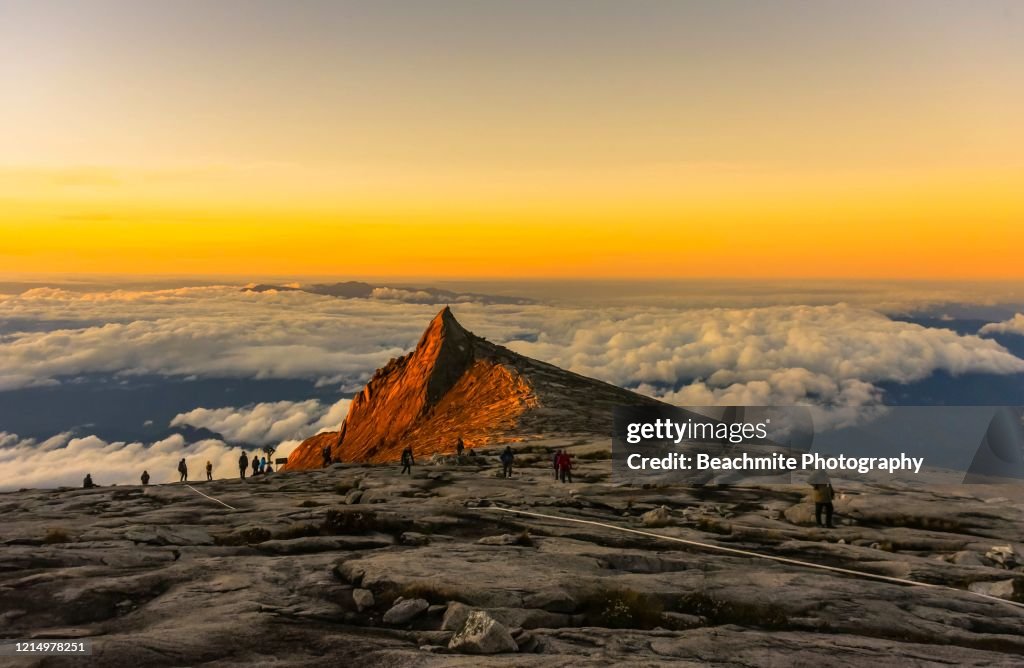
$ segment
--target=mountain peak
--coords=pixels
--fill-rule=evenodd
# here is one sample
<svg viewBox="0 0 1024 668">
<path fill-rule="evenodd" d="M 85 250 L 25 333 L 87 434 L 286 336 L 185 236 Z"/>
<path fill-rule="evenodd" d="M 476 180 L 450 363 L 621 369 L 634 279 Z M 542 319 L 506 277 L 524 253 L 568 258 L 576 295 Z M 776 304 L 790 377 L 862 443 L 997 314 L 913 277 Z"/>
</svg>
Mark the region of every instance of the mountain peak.
<svg viewBox="0 0 1024 668">
<path fill-rule="evenodd" d="M 446 306 L 431 321 L 410 357 L 409 366 L 424 372 L 427 379 L 424 408 L 429 408 L 444 396 L 472 364 L 474 360 L 474 336 L 458 322 L 451 311 L 450 307 Z"/>
<path fill-rule="evenodd" d="M 330 445 L 333 457 L 348 461 L 394 461 L 408 444 L 418 455 L 451 452 L 460 437 L 469 448 L 500 441 L 517 441 L 552 432 L 597 432 L 610 434 L 612 406 L 660 404 L 656 400 L 534 360 L 475 336 L 458 322 L 448 305 L 431 320 L 413 351 L 380 367 L 362 391 L 354 397 L 340 431 L 320 434 L 302 443 L 290 459 L 289 468 L 312 468 L 320 465 L 323 445 Z"/>
</svg>

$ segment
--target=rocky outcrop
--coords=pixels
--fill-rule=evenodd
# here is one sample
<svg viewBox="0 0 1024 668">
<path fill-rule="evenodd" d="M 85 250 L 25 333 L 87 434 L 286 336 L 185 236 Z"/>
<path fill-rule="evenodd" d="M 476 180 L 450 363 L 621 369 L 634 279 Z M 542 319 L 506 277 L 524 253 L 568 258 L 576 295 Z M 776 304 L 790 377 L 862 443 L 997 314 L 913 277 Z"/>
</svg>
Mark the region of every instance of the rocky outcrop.
<svg viewBox="0 0 1024 668">
<path fill-rule="evenodd" d="M 321 467 L 323 446 L 330 446 L 333 460 L 368 462 L 396 461 L 405 447 L 410 445 L 417 457 L 454 452 L 457 439 L 461 437 L 469 449 L 500 441 L 519 441 L 555 431 L 568 432 L 609 433 L 613 405 L 659 405 L 656 400 L 531 359 L 475 336 L 460 325 L 447 306 L 432 320 L 413 351 L 378 370 L 362 391 L 354 398 L 340 431 L 319 434 L 302 443 L 291 456 L 287 467 L 292 470 Z"/>
</svg>

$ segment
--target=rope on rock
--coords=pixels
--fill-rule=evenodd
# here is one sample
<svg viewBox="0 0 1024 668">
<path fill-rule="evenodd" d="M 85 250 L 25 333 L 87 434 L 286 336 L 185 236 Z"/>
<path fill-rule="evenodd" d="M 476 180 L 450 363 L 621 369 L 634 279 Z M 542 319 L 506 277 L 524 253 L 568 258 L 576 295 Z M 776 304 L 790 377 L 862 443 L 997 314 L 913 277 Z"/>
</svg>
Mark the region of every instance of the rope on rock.
<svg viewBox="0 0 1024 668">
<path fill-rule="evenodd" d="M 185 486 L 200 495 L 206 498 L 216 502 L 222 505 L 231 510 L 237 510 L 234 507 L 227 504 L 220 500 L 210 496 L 202 492 L 188 484 L 185 484 Z"/>
<path fill-rule="evenodd" d="M 898 577 L 888 576 L 812 562 L 717 545 L 646 531 L 624 527 L 598 521 L 567 517 L 497 506 L 477 507 L 477 510 L 504 512 L 567 522 L 590 525 L 653 538 L 680 543 L 695 547 L 741 556 L 757 558 L 809 568 L 822 570 L 905 585 L 963 593 L 1024 609 L 1024 603 L 1019 603 L 991 595 L 944 585 L 920 582 Z"/>
</svg>

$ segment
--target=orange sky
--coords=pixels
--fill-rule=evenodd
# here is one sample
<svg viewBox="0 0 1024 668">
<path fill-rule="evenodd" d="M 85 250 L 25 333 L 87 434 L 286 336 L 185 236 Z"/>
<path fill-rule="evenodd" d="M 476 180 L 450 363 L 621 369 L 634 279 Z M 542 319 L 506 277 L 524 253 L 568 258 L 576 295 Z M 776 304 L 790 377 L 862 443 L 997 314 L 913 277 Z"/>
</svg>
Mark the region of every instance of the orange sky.
<svg viewBox="0 0 1024 668">
<path fill-rule="evenodd" d="M 591 3 L 584 16 L 561 3 L 438 3 L 429 13 L 416 3 L 395 7 L 312 2 L 303 15 L 288 13 L 284 3 L 198 4 L 177 7 L 109 1 L 88 9 L 73 3 L 12 7 L 0 33 L 0 273 L 72 273 L 490 277 L 687 277 L 1024 278 L 1024 69 L 1024 11 L 1014 2 L 794 3 L 725 3 L 721 6 Z"/>
</svg>

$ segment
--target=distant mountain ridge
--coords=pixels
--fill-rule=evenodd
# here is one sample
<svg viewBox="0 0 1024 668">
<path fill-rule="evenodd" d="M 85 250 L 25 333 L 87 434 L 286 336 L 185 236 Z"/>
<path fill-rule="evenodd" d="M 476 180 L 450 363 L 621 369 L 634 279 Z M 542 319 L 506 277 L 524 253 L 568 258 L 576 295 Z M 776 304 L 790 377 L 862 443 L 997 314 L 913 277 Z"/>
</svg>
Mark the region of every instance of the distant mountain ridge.
<svg viewBox="0 0 1024 668">
<path fill-rule="evenodd" d="M 360 281 L 348 281 L 344 282 L 302 285 L 254 284 L 241 289 L 246 292 L 295 291 L 346 299 L 390 299 L 409 303 L 430 304 L 447 304 L 465 302 L 473 302 L 493 304 L 515 304 L 522 305 L 536 303 L 532 300 L 518 297 L 472 293 L 464 293 L 431 287 L 417 287 L 401 285 L 376 285 Z"/>
<path fill-rule="evenodd" d="M 459 324 L 447 306 L 431 322 L 412 352 L 381 367 L 361 392 L 354 398 L 339 432 L 325 432 L 304 441 L 291 456 L 288 468 L 299 469 L 321 466 L 321 448 L 329 445 L 333 457 L 345 461 L 383 462 L 396 460 L 405 446 L 410 444 L 418 456 L 452 452 L 460 436 L 469 448 L 504 441 L 516 441 L 551 433 L 602 433 L 611 435 L 612 408 L 617 405 L 665 405 L 657 400 L 520 355 L 473 334 Z"/>
</svg>

